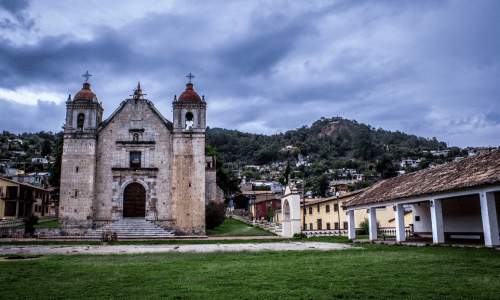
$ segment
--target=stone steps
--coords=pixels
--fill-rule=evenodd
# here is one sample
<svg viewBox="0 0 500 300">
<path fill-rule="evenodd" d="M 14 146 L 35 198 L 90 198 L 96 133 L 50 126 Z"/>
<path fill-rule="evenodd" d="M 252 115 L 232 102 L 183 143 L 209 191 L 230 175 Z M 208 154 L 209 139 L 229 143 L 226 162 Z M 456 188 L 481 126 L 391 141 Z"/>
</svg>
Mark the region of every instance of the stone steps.
<svg viewBox="0 0 500 300">
<path fill-rule="evenodd" d="M 106 231 L 117 232 L 118 238 L 160 238 L 173 237 L 175 236 L 172 232 L 157 226 L 153 223 L 144 219 L 130 219 L 126 218 L 103 226 L 94 230 L 86 235 L 85 237 L 100 238 L 102 233 Z"/>
</svg>

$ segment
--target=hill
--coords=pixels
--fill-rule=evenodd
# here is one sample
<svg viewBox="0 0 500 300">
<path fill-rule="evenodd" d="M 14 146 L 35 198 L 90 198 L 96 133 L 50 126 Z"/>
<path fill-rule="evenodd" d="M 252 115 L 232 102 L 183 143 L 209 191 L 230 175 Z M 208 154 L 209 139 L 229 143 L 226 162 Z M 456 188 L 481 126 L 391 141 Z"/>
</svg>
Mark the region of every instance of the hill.
<svg viewBox="0 0 500 300">
<path fill-rule="evenodd" d="M 377 161 L 383 154 L 389 154 L 395 161 L 404 158 L 412 158 L 416 159 L 425 156 L 424 151 L 439 150 L 449 150 L 445 142 L 440 142 L 435 138 L 429 139 L 397 131 L 393 132 L 359 123 L 355 120 L 343 119 L 339 117 L 332 118 L 322 118 L 314 122 L 310 127 L 306 125 L 294 130 L 269 136 L 259 134 L 243 133 L 238 131 L 219 128 L 207 128 L 206 141 L 220 152 L 226 162 L 232 162 L 238 164 L 255 164 L 260 165 L 283 160 L 297 159 L 299 153 L 305 156 L 317 156 L 321 159 L 329 160 L 348 159 L 362 160 L 368 163 Z M 452 152 L 457 155 L 461 151 L 456 147 Z M 281 151 L 288 145 L 289 151 Z"/>
</svg>

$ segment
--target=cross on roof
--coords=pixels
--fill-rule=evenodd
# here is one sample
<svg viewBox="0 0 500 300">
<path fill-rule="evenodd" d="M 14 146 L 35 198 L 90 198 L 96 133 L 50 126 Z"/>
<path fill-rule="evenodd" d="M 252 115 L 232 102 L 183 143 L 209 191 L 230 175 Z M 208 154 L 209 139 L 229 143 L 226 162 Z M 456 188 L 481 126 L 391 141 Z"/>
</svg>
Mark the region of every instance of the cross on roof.
<svg viewBox="0 0 500 300">
<path fill-rule="evenodd" d="M 88 82 L 90 76 L 93 76 L 89 74 L 87 70 L 86 74 L 82 75 L 82 76 L 86 78 L 85 82 Z"/>
<path fill-rule="evenodd" d="M 191 83 L 192 78 L 196 77 L 190 73 L 188 73 L 190 74 L 185 77 L 189 78 L 189 82 Z"/>
</svg>

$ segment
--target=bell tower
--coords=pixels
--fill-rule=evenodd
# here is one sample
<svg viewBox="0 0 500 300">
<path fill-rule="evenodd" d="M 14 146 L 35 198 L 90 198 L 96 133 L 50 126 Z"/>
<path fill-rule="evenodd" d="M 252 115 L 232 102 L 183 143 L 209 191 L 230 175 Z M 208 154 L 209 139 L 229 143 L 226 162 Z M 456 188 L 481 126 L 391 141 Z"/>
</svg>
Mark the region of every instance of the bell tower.
<svg viewBox="0 0 500 300">
<path fill-rule="evenodd" d="M 63 228 L 88 228 L 92 226 L 96 166 L 96 150 L 97 136 L 99 123 L 101 123 L 104 110 L 98 100 L 96 96 L 92 91 L 88 82 L 89 75 L 88 71 L 84 76 L 86 80 L 81 91 L 78 92 L 72 100 L 70 95 L 66 103 L 67 108 L 66 113 L 66 122 L 64 128 L 64 135 L 61 174 L 60 206 L 59 219 L 59 226 Z"/>
<path fill-rule="evenodd" d="M 186 89 L 178 98 L 174 97 L 173 108 L 173 158 L 172 181 L 172 217 L 175 224 L 174 229 L 178 235 L 205 235 L 205 139 L 206 117 L 206 102 L 194 90 L 191 79 L 195 76 L 188 74 L 189 81 L 186 85 Z"/>
</svg>

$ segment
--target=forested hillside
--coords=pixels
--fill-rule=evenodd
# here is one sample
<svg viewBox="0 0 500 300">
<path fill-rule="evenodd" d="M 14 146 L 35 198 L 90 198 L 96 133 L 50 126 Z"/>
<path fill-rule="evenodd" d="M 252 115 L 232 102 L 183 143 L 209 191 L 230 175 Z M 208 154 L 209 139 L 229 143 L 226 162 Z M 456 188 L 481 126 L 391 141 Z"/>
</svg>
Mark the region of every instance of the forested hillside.
<svg viewBox="0 0 500 300">
<path fill-rule="evenodd" d="M 374 162 L 384 154 L 389 154 L 393 159 L 398 160 L 402 158 L 418 158 L 423 156 L 423 151 L 438 150 L 445 150 L 448 146 L 443 142 L 439 142 L 436 138 L 428 139 L 397 131 L 393 132 L 373 127 L 351 120 L 335 118 L 322 118 L 313 123 L 310 127 L 306 125 L 297 129 L 269 136 L 258 134 L 243 133 L 238 131 L 218 128 L 207 128 L 206 142 L 216 148 L 222 155 L 226 162 L 232 162 L 236 164 L 256 164 L 260 165 L 283 160 L 297 158 L 299 153 L 304 156 L 315 155 L 322 159 L 333 160 L 344 158 L 353 158 L 369 162 Z M 286 145 L 293 145 L 296 149 L 289 151 L 279 151 Z M 458 148 L 453 151 L 459 152 Z"/>
</svg>

